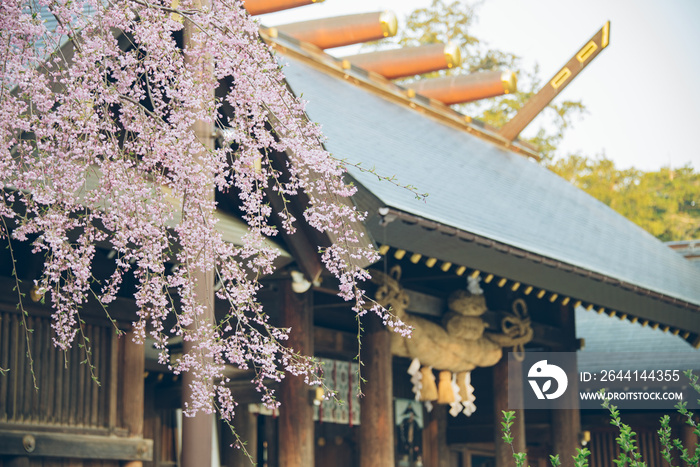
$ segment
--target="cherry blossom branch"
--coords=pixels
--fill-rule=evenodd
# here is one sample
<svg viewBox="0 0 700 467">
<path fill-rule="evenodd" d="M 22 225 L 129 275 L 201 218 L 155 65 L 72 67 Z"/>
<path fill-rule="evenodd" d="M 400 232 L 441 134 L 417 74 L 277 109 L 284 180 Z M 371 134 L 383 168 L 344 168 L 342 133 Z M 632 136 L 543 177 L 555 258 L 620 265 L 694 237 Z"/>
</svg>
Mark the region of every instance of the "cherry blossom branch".
<svg viewBox="0 0 700 467">
<path fill-rule="evenodd" d="M 34 331 L 28 327 L 27 319 L 28 313 L 25 309 L 23 303 L 24 294 L 21 290 L 20 281 L 16 273 L 16 261 L 13 248 L 11 243 L 11 239 L 7 232 L 9 232 L 5 217 L 1 217 L 3 227 L 2 234 L 7 235 L 8 250 L 10 254 L 10 258 L 12 267 L 12 276 L 14 277 L 15 285 L 13 288 L 17 293 L 17 309 L 19 310 L 24 331 L 26 346 L 26 354 L 29 365 L 29 369 L 32 376 L 33 385 L 35 390 L 38 391 L 38 386 L 34 369 L 34 361 L 32 356 L 31 347 L 30 335 Z M 4 374 L 7 370 L 3 370 Z"/>
<path fill-rule="evenodd" d="M 372 247 L 362 247 L 352 225 L 359 225 L 366 216 L 344 200 L 356 191 L 342 180 L 348 163 L 337 160 L 325 151 L 319 127 L 308 120 L 302 103 L 291 94 L 269 47 L 260 40 L 257 27 L 238 1 L 216 0 L 212 9 L 195 8 L 191 0 L 183 0 L 180 8 L 172 8 L 170 0 L 111 0 L 109 5 L 97 0 L 47 0 L 59 27 L 51 32 L 34 14 L 44 5 L 36 0 L 28 15 L 23 0 L 6 0 L 0 4 L 0 41 L 8 50 L 0 71 L 0 177 L 7 199 L 12 198 L 22 210 L 0 205 L 0 215 L 14 221 L 16 227 L 5 232 L 18 242 L 32 240 L 33 252 L 45 254 L 43 273 L 37 284 L 51 301 L 55 344 L 66 350 L 77 336 L 86 344 L 78 312 L 89 299 L 98 299 L 103 308 L 116 299 L 125 273 L 135 277 L 138 315 L 133 324 L 137 339 L 154 339 L 161 363 L 169 364 L 168 343 L 172 337 L 192 341 L 194 350 L 170 364 L 174 372 L 190 371 L 196 376 L 188 413 L 217 409 L 231 417 L 236 404 L 226 386 L 225 365 L 254 369 L 254 382 L 265 404 L 276 405 L 268 380 L 279 380 L 291 372 L 316 383 L 318 364 L 283 345 L 289 331 L 272 326 L 259 300 L 260 278 L 273 273 L 276 253 L 265 241 L 277 233 L 275 214 L 280 215 L 282 227 L 291 233 L 296 225 L 289 204 L 293 196 L 304 194 L 312 201 L 304 211 L 305 223 L 336 240 L 319 254 L 327 270 L 339 278 L 341 295 L 360 316 L 367 301 L 359 284 L 368 274 L 357 265 L 378 260 Z M 228 244 L 216 229 L 214 187 L 235 197 L 248 228 L 239 245 Z M 214 272 L 221 286 L 216 296 L 229 302 L 225 319 L 209 324 L 199 322 L 205 306 L 197 299 L 192 271 Z M 115 252 L 113 273 L 97 286 L 91 267 L 97 246 L 107 244 Z M 208 150 L 193 129 L 195 122 L 208 122 L 222 129 L 222 145 Z M 46 44 L 59 45 L 64 36 L 70 37 L 76 53 L 68 59 L 59 48 L 46 58 Z M 172 18 L 177 13 L 192 31 L 184 48 L 175 41 L 184 25 Z M 224 77 L 235 84 L 225 98 L 211 98 Z M 280 212 L 274 213 L 268 203 L 269 193 L 282 199 Z M 395 322 L 386 310 L 376 309 L 386 322 Z M 270 154 L 285 154 L 284 167 Z"/>
</svg>

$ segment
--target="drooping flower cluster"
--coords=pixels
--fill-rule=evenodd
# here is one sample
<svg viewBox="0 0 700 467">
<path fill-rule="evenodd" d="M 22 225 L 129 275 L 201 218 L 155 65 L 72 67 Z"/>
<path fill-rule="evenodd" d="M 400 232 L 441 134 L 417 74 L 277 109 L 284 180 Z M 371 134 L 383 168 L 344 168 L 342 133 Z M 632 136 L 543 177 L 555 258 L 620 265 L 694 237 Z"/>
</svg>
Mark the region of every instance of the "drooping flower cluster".
<svg viewBox="0 0 700 467">
<path fill-rule="evenodd" d="M 313 378 L 317 369 L 281 344 L 289 330 L 272 327 L 256 296 L 261 276 L 272 273 L 276 252 L 264 239 L 276 233 L 274 214 L 281 216 L 283 228 L 293 230 L 295 218 L 285 209 L 273 214 L 266 193 L 273 192 L 285 203 L 302 191 L 311 201 L 304 214 L 306 222 L 335 239 L 321 254 L 326 268 L 340 279 L 340 296 L 353 301 L 358 314 L 365 308 L 359 282 L 368 276 L 357 264 L 377 260 L 375 251 L 361 247 L 353 227 L 363 216 L 343 200 L 354 192 L 343 180 L 344 166 L 323 150 L 319 128 L 304 117 L 303 105 L 286 89 L 281 70 L 239 0 L 179 0 L 5 0 L 0 3 L 0 182 L 3 186 L 0 216 L 15 226 L 1 233 L 18 240 L 31 240 L 35 252 L 46 256 L 43 274 L 36 286 L 52 301 L 56 345 L 66 349 L 76 337 L 79 310 L 93 295 L 105 305 L 114 300 L 126 274 L 133 274 L 137 281 L 135 300 L 140 313 L 134 325 L 141 340 L 149 334 L 163 352 L 160 359 L 166 364 L 168 339 L 176 335 L 190 343 L 191 351 L 178 360 L 173 371 L 196 374 L 190 411 L 211 411 L 215 400 L 225 416 L 232 416 L 235 404 L 225 385 L 224 364 L 257 369 L 256 381 L 269 404 L 275 401 L 264 385 L 266 379 L 280 380 L 287 371 Z M 248 231 L 240 245 L 225 242 L 216 226 L 215 190 L 237 194 Z M 201 295 L 202 283 L 208 276 L 220 284 L 216 296 L 229 302 L 229 312 L 221 322 L 205 321 L 207 302 Z M 107 281 L 96 287 L 91 269 L 98 246 L 111 248 L 115 271 Z M 275 166 L 270 155 L 285 154 L 286 167 Z"/>
</svg>

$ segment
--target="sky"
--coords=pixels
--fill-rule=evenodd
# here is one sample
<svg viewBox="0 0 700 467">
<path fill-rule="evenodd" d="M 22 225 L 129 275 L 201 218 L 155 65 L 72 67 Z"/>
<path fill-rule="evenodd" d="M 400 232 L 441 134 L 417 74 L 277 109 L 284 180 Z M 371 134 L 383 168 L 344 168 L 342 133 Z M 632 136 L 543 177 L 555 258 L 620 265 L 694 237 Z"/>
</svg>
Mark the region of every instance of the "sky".
<svg viewBox="0 0 700 467">
<path fill-rule="evenodd" d="M 490 47 L 517 54 L 527 69 L 539 63 L 541 80 L 546 83 L 607 21 L 611 20 L 610 45 L 598 55 L 556 99 L 561 100 L 581 100 L 588 112 L 576 120 L 559 147 L 559 155 L 578 152 L 591 157 L 603 154 L 614 161 L 619 168 L 635 167 L 647 171 L 657 170 L 665 166 L 678 167 L 690 164 L 696 171 L 700 171 L 700 144 L 696 141 L 700 130 L 700 91 L 694 87 L 700 75 L 700 0 L 578 0 L 482 0 L 477 10 L 478 19 L 471 33 Z M 270 26 L 309 19 L 373 11 L 392 10 L 401 22 L 414 8 L 429 7 L 431 0 L 326 0 L 319 3 L 259 17 L 263 25 Z M 327 50 L 331 55 L 342 56 L 355 51 Z M 536 120 L 523 134 L 538 125 Z"/>
</svg>

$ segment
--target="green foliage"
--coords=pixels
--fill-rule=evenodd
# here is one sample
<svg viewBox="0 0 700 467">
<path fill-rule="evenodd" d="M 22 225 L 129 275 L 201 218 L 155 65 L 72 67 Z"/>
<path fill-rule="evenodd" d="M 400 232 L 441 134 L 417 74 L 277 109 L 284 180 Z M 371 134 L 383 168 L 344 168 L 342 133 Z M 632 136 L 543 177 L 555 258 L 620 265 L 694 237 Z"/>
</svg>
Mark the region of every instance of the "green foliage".
<svg viewBox="0 0 700 467">
<path fill-rule="evenodd" d="M 635 433 L 630 426 L 621 421 L 619 410 L 607 400 L 601 405 L 608 410 L 610 415 L 610 423 L 618 428 L 619 432 L 616 442 L 620 448 L 620 454 L 613 461 L 617 467 L 647 467 L 638 448 Z M 669 415 L 664 415 L 660 420 L 661 429 L 657 430 L 662 448 L 660 453 L 670 467 L 674 467 L 672 450 L 678 450 L 680 459 L 688 466 L 700 466 L 700 444 L 696 443 L 691 449 L 683 445 L 682 440 L 672 438 Z M 503 417 L 502 426 L 503 440 L 511 446 L 516 463 L 516 467 L 523 467 L 525 460 L 525 453 L 515 453 L 511 428 L 515 419 L 515 411 L 502 411 Z M 700 429 L 693 413 L 686 408 L 687 402 L 679 402 L 676 406 L 677 411 L 685 418 L 685 423 L 692 427 L 695 434 L 700 437 Z M 586 447 L 576 450 L 577 454 L 573 458 L 575 467 L 587 467 L 590 452 Z M 699 377 L 689 370 L 683 373 L 688 377 L 690 386 L 700 395 Z M 550 455 L 550 462 L 553 467 L 561 467 L 561 462 L 558 455 Z"/>
<path fill-rule="evenodd" d="M 588 458 L 590 455 L 590 450 L 584 447 L 584 448 L 576 448 L 577 453 L 576 456 L 573 456 L 574 464 L 575 467 L 588 467 Z"/>
<path fill-rule="evenodd" d="M 513 443 L 514 440 L 512 436 L 511 429 L 515 419 L 515 411 L 502 411 L 503 416 L 502 427 L 503 434 L 502 438 L 506 444 L 509 444 L 513 452 L 513 456 L 515 460 L 516 467 L 522 467 L 525 465 L 526 457 L 526 453 L 520 452 L 516 452 Z M 571 458 L 573 458 L 575 467 L 588 467 L 588 458 L 590 455 L 590 451 L 585 447 L 580 449 L 576 448 L 577 454 Z M 561 462 L 558 454 L 556 455 L 550 455 L 550 462 L 553 467 L 561 467 Z"/>
<path fill-rule="evenodd" d="M 611 419 L 610 423 L 619 429 L 620 436 L 615 439 L 620 449 L 620 455 L 612 461 L 619 467 L 623 467 L 628 465 L 631 467 L 646 467 L 646 465 L 642 460 L 642 456 L 638 449 L 637 442 L 635 439 L 636 434 L 629 425 L 622 423 L 616 406 L 610 404 L 608 400 L 605 400 L 602 405 L 609 410 Z"/>
<path fill-rule="evenodd" d="M 674 449 L 678 450 L 680 459 L 687 465 L 692 466 L 696 466 L 700 465 L 700 444 L 696 444 L 692 449 L 683 445 L 681 440 L 672 438 L 672 431 L 670 425 L 670 418 L 666 415 L 660 419 L 661 428 L 657 431 L 663 448 L 662 455 L 670 467 L 674 467 L 672 453 Z M 693 413 L 687 409 L 687 402 L 679 402 L 675 407 L 684 419 L 686 424 L 692 427 L 695 435 L 700 437 L 700 428 L 696 421 Z M 700 386 L 698 383 L 698 376 L 694 374 L 689 370 L 684 373 L 690 379 L 690 385 L 694 390 L 700 394 Z M 693 456 L 690 452 L 694 452 Z"/>
<path fill-rule="evenodd" d="M 618 169 L 612 161 L 604 156 L 594 159 L 579 155 L 571 155 L 548 164 L 551 170 L 604 203 L 663 241 L 673 241 L 700 238 L 700 175 L 689 166 L 672 169 L 666 166 L 657 171 L 645 172 L 633 168 L 627 169 Z"/>
<path fill-rule="evenodd" d="M 515 419 L 515 411 L 502 411 L 503 416 L 502 427 L 503 435 L 502 439 L 503 439 L 505 443 L 510 445 L 513 452 L 513 456 L 515 460 L 516 467 L 521 467 L 525 464 L 526 458 L 526 453 L 520 452 L 516 452 L 513 443 L 513 439 L 511 431 L 511 428 Z M 553 464 L 554 467 L 558 467 L 556 466 Z"/>
</svg>

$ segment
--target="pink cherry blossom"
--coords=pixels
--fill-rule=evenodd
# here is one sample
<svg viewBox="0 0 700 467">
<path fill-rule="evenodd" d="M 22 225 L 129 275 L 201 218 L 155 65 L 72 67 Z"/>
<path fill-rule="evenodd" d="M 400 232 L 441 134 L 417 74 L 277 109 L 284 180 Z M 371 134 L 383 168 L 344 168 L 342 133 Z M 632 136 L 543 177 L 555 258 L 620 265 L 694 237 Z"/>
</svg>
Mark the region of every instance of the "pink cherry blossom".
<svg viewBox="0 0 700 467">
<path fill-rule="evenodd" d="M 283 345 L 290 331 L 272 326 L 257 298 L 261 277 L 271 274 L 277 252 L 263 240 L 277 234 L 277 223 L 291 232 L 297 220 L 285 209 L 274 214 L 265 193 L 269 189 L 286 201 L 302 192 L 311 200 L 304 214 L 305 222 L 338 240 L 320 252 L 326 268 L 340 279 L 340 295 L 361 315 L 368 307 L 360 284 L 369 274 L 355 264 L 377 261 L 377 252 L 362 246 L 352 226 L 366 216 L 344 201 L 355 189 L 343 181 L 344 165 L 323 150 L 320 129 L 305 117 L 303 103 L 289 92 L 271 49 L 259 39 L 256 23 L 247 15 L 240 0 L 213 0 L 203 7 L 190 0 L 182 0 L 175 9 L 171 0 L 4 0 L 0 3 L 0 178 L 4 187 L 0 215 L 15 227 L 0 234 L 31 243 L 35 252 L 46 256 L 42 277 L 35 283 L 53 306 L 54 344 L 67 349 L 76 338 L 80 308 L 94 295 L 106 306 L 114 300 L 126 275 L 133 274 L 138 283 L 134 299 L 139 310 L 134 325 L 138 339 L 153 338 L 161 352 L 160 362 L 170 364 L 167 345 L 174 335 L 192 343 L 192 350 L 171 365 L 174 373 L 191 372 L 195 377 L 187 412 L 220 410 L 224 417 L 232 417 L 237 403 L 226 386 L 225 365 L 256 370 L 255 384 L 267 406 L 278 404 L 265 382 L 281 380 L 287 373 L 305 376 L 310 383 L 317 382 L 318 365 Z M 236 194 L 249 231 L 239 246 L 225 242 L 216 228 L 214 190 Z M 213 271 L 220 288 L 216 295 L 230 304 L 225 320 L 204 324 L 197 319 L 206 310 L 195 294 L 195 271 Z M 109 245 L 115 270 L 105 282 L 96 285 L 92 269 L 99 246 Z M 211 123 L 220 144 L 209 150 L 192 130 L 197 121 Z M 373 306 L 390 327 L 406 329 L 385 310 Z M 274 152 L 287 154 L 287 167 L 276 167 L 268 155 Z M 225 97 L 216 97 L 214 91 L 223 80 L 233 84 Z M 53 17 L 58 25 L 51 31 L 41 17 Z M 191 34 L 183 50 L 181 38 L 186 25 Z M 73 45 L 71 54 L 63 47 L 69 39 Z"/>
</svg>

